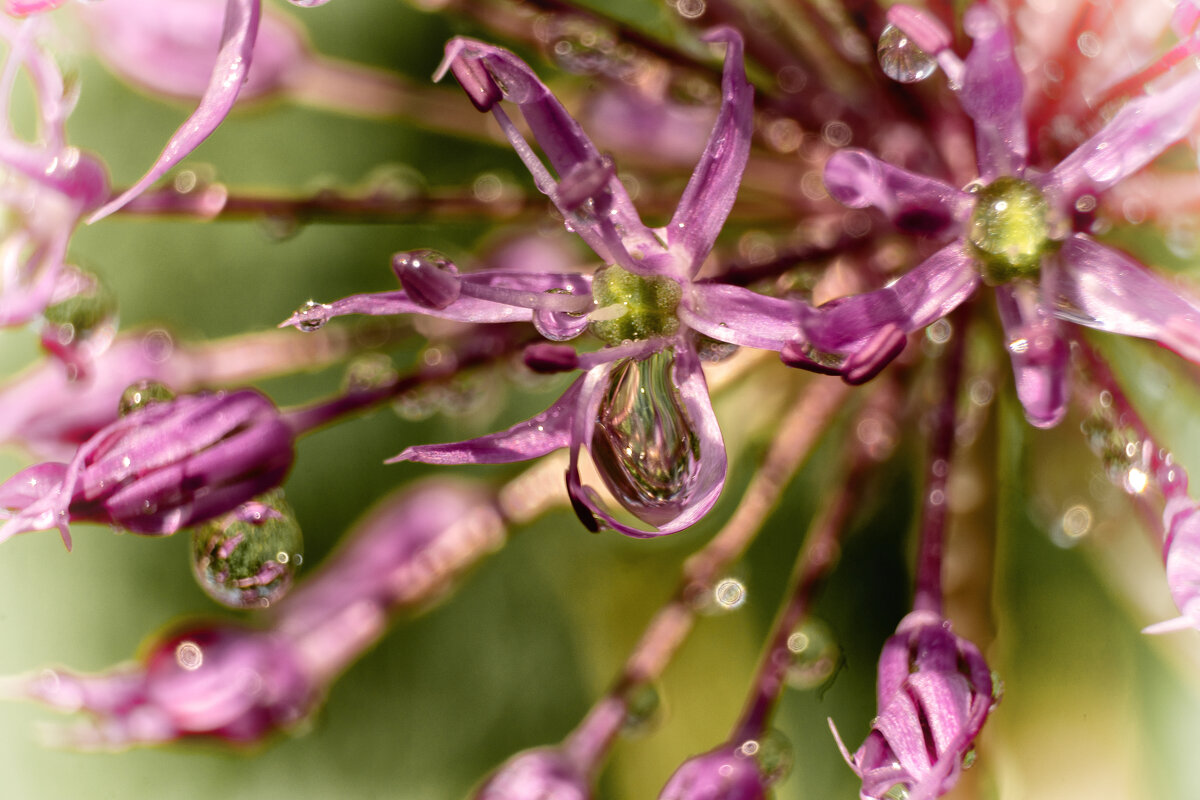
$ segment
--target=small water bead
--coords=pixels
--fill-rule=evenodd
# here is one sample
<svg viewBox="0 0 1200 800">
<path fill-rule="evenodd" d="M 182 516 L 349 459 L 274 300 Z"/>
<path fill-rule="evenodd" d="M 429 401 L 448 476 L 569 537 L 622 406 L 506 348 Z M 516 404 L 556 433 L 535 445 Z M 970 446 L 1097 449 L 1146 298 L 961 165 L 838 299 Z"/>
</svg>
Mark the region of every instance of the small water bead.
<svg viewBox="0 0 1200 800">
<path fill-rule="evenodd" d="M 770 729 L 756 739 L 744 741 L 740 748 L 741 754 L 755 759 L 762 775 L 768 784 L 780 782 L 788 776 L 794 763 L 794 748 L 789 739 L 777 729 Z"/>
<path fill-rule="evenodd" d="M 937 63 L 935 59 L 915 44 L 903 31 L 889 23 L 883 30 L 878 41 L 877 54 L 881 69 L 891 79 L 904 84 L 916 83 L 926 79 L 932 75 L 937 68 Z"/>
<path fill-rule="evenodd" d="M 713 599 L 718 609 L 729 610 L 737 609 L 745 603 L 746 597 L 746 587 L 742 582 L 734 578 L 725 578 L 717 583 L 713 591 Z"/>
<path fill-rule="evenodd" d="M 585 314 L 573 312 L 555 311 L 544 309 L 535 309 L 533 313 L 533 322 L 535 327 L 541 335 L 552 341 L 566 341 L 574 338 L 581 334 L 589 326 L 589 317 Z M 572 294 L 569 290 L 562 288 L 547 289 L 547 294 Z"/>
<path fill-rule="evenodd" d="M 697 354 L 702 361 L 709 362 L 718 362 L 728 359 L 738 352 L 740 346 L 721 341 L 699 334 L 695 343 Z"/>
<path fill-rule="evenodd" d="M 211 598 L 225 606 L 238 609 L 265 607 L 278 600 L 287 592 L 302 560 L 302 534 L 294 513 L 285 501 L 282 490 L 277 489 L 205 524 L 193 528 L 191 545 L 193 573 L 199 585 Z"/>
<path fill-rule="evenodd" d="M 626 359 L 613 367 L 599 407 L 591 451 L 592 457 L 606 485 L 624 508 L 651 525 L 663 524 L 676 516 L 688 497 L 699 471 L 700 444 L 673 378 L 674 353 L 668 350 L 655 353 L 643 360 Z"/>
<path fill-rule="evenodd" d="M 622 732 L 626 735 L 636 735 L 646 733 L 658 717 L 662 706 L 661 694 L 657 686 L 652 683 L 645 683 L 637 686 L 625 694 L 626 710 L 625 718 L 622 724 Z"/>
<path fill-rule="evenodd" d="M 820 620 L 810 619 L 800 624 L 788 638 L 787 645 L 792 659 L 786 674 L 786 680 L 791 687 L 801 690 L 808 690 L 825 685 L 834 674 L 841 658 L 840 648 L 828 626 Z"/>
<path fill-rule="evenodd" d="M 892 786 L 887 792 L 882 795 L 881 800 L 908 800 L 910 795 L 908 787 L 904 784 L 897 784 Z"/>
<path fill-rule="evenodd" d="M 1043 195 L 1033 184 L 1018 178 L 1003 176 L 975 191 L 976 205 L 967 227 L 967 238 L 985 282 L 991 285 L 1003 284 L 1018 278 L 1037 276 L 1042 258 L 1053 246 L 1047 220 L 1048 207 Z"/>
<path fill-rule="evenodd" d="M 158 402 L 164 402 L 172 400 L 175 396 L 174 392 L 164 384 L 154 380 L 141 380 L 127 387 L 122 394 L 118 404 L 118 415 L 124 416 L 136 410 Z"/>
<path fill-rule="evenodd" d="M 316 302 L 315 300 L 309 299 L 297 309 L 293 316 L 296 320 L 296 325 L 302 332 L 314 332 L 323 327 L 329 320 L 331 309 L 329 305 Z"/>
<path fill-rule="evenodd" d="M 392 384 L 397 380 L 397 374 L 390 357 L 382 353 L 367 353 L 354 358 L 347 367 L 342 383 L 343 390 L 349 393 L 357 393 L 383 388 Z"/>
<path fill-rule="evenodd" d="M 392 268 L 409 298 L 418 304 L 431 309 L 444 309 L 460 297 L 461 283 L 457 266 L 447 257 L 439 252 L 430 249 L 396 253 L 392 259 Z"/>
</svg>

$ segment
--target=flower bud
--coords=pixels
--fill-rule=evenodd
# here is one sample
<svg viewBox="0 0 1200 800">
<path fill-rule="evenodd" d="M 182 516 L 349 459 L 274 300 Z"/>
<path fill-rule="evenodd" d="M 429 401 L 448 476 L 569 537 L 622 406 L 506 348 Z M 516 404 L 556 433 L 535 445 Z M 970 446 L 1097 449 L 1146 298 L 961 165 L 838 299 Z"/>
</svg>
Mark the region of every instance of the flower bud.
<svg viewBox="0 0 1200 800">
<path fill-rule="evenodd" d="M 863 779 L 860 797 L 864 800 L 901 797 L 911 800 L 931 800 L 950 790 L 956 782 L 962 766 L 995 701 L 991 673 L 977 648 L 970 642 L 953 634 L 948 623 L 930 612 L 913 611 L 901 621 L 896 633 L 884 645 L 878 668 L 878 714 L 863 745 L 852 757 L 838 736 L 838 745 L 851 768 Z"/>
<path fill-rule="evenodd" d="M 14 511 L 0 531 L 0 541 L 19 532 L 58 526 L 69 546 L 68 519 L 111 523 L 141 534 L 168 534 L 232 509 L 282 482 L 293 460 L 293 433 L 269 399 L 251 389 L 225 393 L 187 395 L 140 407 L 97 432 L 79 448 L 70 464 L 42 464 L 23 471 L 0 487 L 0 504 Z M 26 485 L 35 471 L 39 483 L 19 498 L 15 487 Z"/>
</svg>

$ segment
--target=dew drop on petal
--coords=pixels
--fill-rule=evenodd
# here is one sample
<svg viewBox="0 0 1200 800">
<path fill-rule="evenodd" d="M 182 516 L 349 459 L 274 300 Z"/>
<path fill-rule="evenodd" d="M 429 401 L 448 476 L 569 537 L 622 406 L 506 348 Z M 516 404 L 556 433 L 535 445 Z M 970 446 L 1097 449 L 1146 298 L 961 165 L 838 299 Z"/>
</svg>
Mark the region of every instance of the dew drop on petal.
<svg viewBox="0 0 1200 800">
<path fill-rule="evenodd" d="M 309 299 L 295 313 L 296 325 L 302 332 L 314 332 L 323 327 L 329 319 L 330 306 Z"/>
<path fill-rule="evenodd" d="M 908 800 L 910 794 L 907 786 L 898 783 L 894 785 L 886 792 L 881 796 L 881 800 Z"/>
<path fill-rule="evenodd" d="M 120 416 L 124 416 L 136 410 L 155 403 L 170 401 L 176 396 L 166 385 L 157 381 L 149 380 L 142 380 L 132 384 L 124 390 L 118 404 L 118 412 Z"/>
<path fill-rule="evenodd" d="M 614 366 L 600 404 L 592 446 L 591 455 L 606 485 L 624 508 L 651 525 L 660 525 L 677 516 L 688 499 L 700 469 L 700 439 L 693 429 L 678 389 L 673 382 L 674 354 L 670 351 L 662 351 L 642 360 L 627 359 Z"/>
<path fill-rule="evenodd" d="M 302 534 L 294 513 L 285 501 L 282 490 L 275 489 L 216 519 L 193 528 L 191 546 L 193 573 L 202 590 L 218 603 L 233 608 L 244 609 L 265 607 L 278 600 L 288 591 L 301 560 Z"/>
<path fill-rule="evenodd" d="M 756 739 L 744 741 L 739 749 L 742 755 L 753 758 L 757 761 L 761 774 L 768 784 L 777 783 L 787 777 L 791 770 L 794 762 L 794 749 L 792 743 L 783 733 L 776 729 L 770 729 Z"/>
<path fill-rule="evenodd" d="M 881 33 L 877 49 L 878 60 L 883 71 L 889 78 L 904 84 L 919 82 L 931 76 L 938 66 L 936 60 L 920 48 L 903 31 L 892 24 L 888 24 Z"/>
</svg>

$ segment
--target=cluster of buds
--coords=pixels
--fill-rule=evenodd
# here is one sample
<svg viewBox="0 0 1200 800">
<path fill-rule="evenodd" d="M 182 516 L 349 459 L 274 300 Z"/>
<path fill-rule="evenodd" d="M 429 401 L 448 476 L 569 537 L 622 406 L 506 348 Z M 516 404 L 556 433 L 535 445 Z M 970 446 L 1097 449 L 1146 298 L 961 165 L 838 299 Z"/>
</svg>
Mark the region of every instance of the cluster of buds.
<svg viewBox="0 0 1200 800">
<path fill-rule="evenodd" d="M 1180 274 L 1199 259 L 1200 4 L 1134 13 L 1118 4 L 975 1 L 786 8 L 731 0 L 668 0 L 673 13 L 626 18 L 595 2 L 413 0 L 455 22 L 435 48 L 405 44 L 424 81 L 380 68 L 353 47 L 373 31 L 417 30 L 412 10 L 365 10 L 321 0 L 137 0 L 5 0 L 0 18 L 0 329 L 25 369 L 0 383 L 0 442 L 33 455 L 0 477 L 0 544 L 19 554 L 29 531 L 57 530 L 70 550 L 73 528 L 94 523 L 137 535 L 106 547 L 188 536 L 191 579 L 225 616 L 165 624 L 133 661 L 93 675 L 16 663 L 2 691 L 87 718 L 48 737 L 60 747 L 111 750 L 192 739 L 246 746 L 312 730 L 337 681 L 356 683 L 395 623 L 450 595 L 467 571 L 547 513 L 553 527 L 624 536 L 568 539 L 559 565 L 521 543 L 496 560 L 517 585 L 475 607 L 496 612 L 528 591 L 563 602 L 565 619 L 620 605 L 624 565 L 673 557 L 680 578 L 604 691 L 592 685 L 615 640 L 601 624 L 565 623 L 590 654 L 572 689 L 599 695 L 572 729 L 503 738 L 512 753 L 481 779 L 455 766 L 454 785 L 479 800 L 591 800 L 624 779 L 621 741 L 638 735 L 688 633 L 708 615 L 745 604 L 744 574 L 794 559 L 793 577 L 773 622 L 743 620 L 767 636 L 739 716 L 718 734 L 687 732 L 630 793 L 668 800 L 761 800 L 795 790 L 794 752 L 840 751 L 849 768 L 820 795 L 856 786 L 861 800 L 932 800 L 956 790 L 967 768 L 1013 744 L 988 737 L 1001 686 L 988 662 L 1014 666 L 1013 646 L 991 622 L 992 597 L 1024 518 L 978 510 L 1011 501 L 1026 446 L 1060 449 L 1077 416 L 1091 450 L 1068 473 L 1088 488 L 1051 535 L 1084 536 L 1111 477 L 1123 509 L 1142 518 L 1155 554 L 1136 570 L 1110 570 L 1132 596 L 1146 634 L 1200 630 L 1200 505 L 1188 494 L 1189 437 L 1151 433 L 1190 401 L 1145 384 L 1194 386 L 1200 361 L 1200 300 Z M 146 171 L 122 184 L 146 136 L 118 151 L 73 67 L 123 102 L 183 101 L 194 107 Z M 875 715 L 853 753 L 834 726 L 856 699 L 814 712 L 830 690 L 865 696 L 863 669 L 833 642 L 878 654 Z M 297 177 L 299 167 L 333 175 L 393 156 L 369 135 L 382 120 L 433 130 L 403 139 L 419 169 L 382 165 L 360 184 Z M 404 222 L 302 248 L 288 242 L 305 224 Z M 206 295 L 247 333 L 179 341 L 169 330 L 207 330 Z M 305 373 L 345 362 L 340 388 L 318 397 Z M 372 416 L 362 439 L 347 422 L 388 405 L 404 420 L 401 434 Z M 532 403 L 501 401 L 508 387 L 560 394 L 527 420 Z M 440 472 L 536 461 L 517 477 L 498 466 L 473 485 Z M 225 222 L 259 220 L 273 241 L 260 252 Z M 601 578 L 579 571 L 616 553 L 625 561 Z M 355 524 L 357 508 L 398 481 L 403 484 Z M 506 157 L 522 174 L 471 171 Z M 788 686 L 818 699 L 792 715 Z M 644 539 L 693 543 L 684 558 Z M 723 677 L 749 662 L 740 651 L 718 665 Z M 500 677 L 537 684 L 535 664 Z M 130 100 L 113 79 L 132 83 L 152 99 Z M 469 725 L 445 698 L 465 749 Z M 150 279 L 170 270 L 179 287 L 154 288 Z M 345 292 L 332 301 L 301 300 L 314 290 Z M 400 287 L 370 292 L 373 271 Z M 712 720 L 725 712 L 716 696 L 701 703 Z M 378 702 L 403 693 L 389 676 Z M 322 458 L 335 426 L 343 444 Z M 489 741 L 474 761 L 497 763 Z"/>
</svg>

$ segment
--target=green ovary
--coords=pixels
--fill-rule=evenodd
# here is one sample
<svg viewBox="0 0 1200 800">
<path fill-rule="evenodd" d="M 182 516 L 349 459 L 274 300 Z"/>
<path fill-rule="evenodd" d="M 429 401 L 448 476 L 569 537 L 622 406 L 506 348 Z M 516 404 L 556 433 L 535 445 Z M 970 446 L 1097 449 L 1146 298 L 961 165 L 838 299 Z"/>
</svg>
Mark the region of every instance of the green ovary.
<svg viewBox="0 0 1200 800">
<path fill-rule="evenodd" d="M 1040 268 L 1041 258 L 1052 247 L 1047 220 L 1047 204 L 1041 192 L 1029 182 L 1014 177 L 1001 177 L 977 192 L 977 203 L 967 227 L 967 239 L 985 282 L 994 285 L 1005 283 L 1019 278 L 1036 276 Z"/>
<path fill-rule="evenodd" d="M 672 335 L 678 331 L 679 323 L 675 313 L 682 295 L 682 289 L 679 283 L 667 277 L 642 277 L 614 265 L 602 268 L 596 272 L 592 284 L 592 293 L 596 309 L 592 312 L 589 326 L 590 332 L 609 345 L 616 345 L 622 342 Z"/>
</svg>

